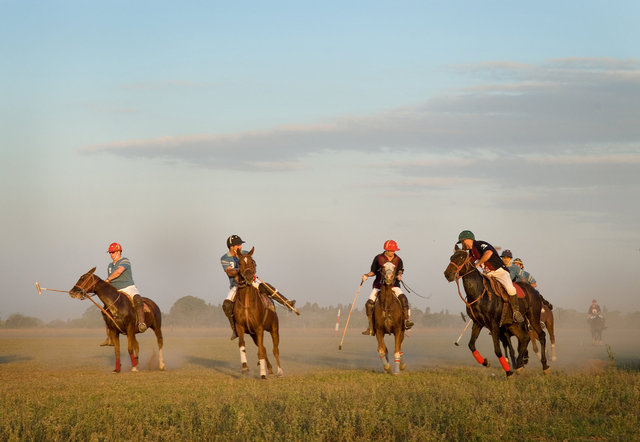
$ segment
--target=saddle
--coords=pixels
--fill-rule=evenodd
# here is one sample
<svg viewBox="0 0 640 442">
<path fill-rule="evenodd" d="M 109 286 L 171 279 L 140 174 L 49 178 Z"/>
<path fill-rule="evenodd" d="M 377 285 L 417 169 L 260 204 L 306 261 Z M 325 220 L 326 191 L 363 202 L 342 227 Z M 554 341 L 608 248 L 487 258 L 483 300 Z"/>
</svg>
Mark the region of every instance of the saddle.
<svg viewBox="0 0 640 442">
<path fill-rule="evenodd" d="M 259 292 L 259 296 L 265 308 L 274 312 L 275 312 L 275 305 L 273 300 L 265 294 Z"/>
<path fill-rule="evenodd" d="M 501 297 L 503 302 L 503 307 L 500 322 L 500 326 L 513 323 L 513 309 L 509 301 L 509 296 L 503 285 L 494 277 L 483 274 L 484 277 L 497 295 Z M 516 290 L 516 296 L 519 298 L 524 298 L 525 294 L 522 288 L 519 284 L 513 283 Z"/>
</svg>

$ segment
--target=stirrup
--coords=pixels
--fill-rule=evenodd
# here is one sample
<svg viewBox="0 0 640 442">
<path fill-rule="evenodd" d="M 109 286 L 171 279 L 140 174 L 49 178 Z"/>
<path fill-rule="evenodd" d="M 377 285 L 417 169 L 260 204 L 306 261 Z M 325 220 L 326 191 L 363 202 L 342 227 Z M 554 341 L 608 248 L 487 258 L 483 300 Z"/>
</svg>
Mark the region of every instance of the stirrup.
<svg viewBox="0 0 640 442">
<path fill-rule="evenodd" d="M 513 315 L 513 319 L 519 323 L 520 323 L 524 322 L 524 318 L 521 313 L 518 310 L 514 310 Z"/>
<path fill-rule="evenodd" d="M 374 335 L 373 330 L 372 330 L 369 328 L 362 332 L 363 335 L 373 336 Z"/>
<path fill-rule="evenodd" d="M 407 320 L 404 321 L 404 326 L 406 330 L 408 330 L 412 328 L 414 324 L 413 322 L 407 319 Z"/>
</svg>

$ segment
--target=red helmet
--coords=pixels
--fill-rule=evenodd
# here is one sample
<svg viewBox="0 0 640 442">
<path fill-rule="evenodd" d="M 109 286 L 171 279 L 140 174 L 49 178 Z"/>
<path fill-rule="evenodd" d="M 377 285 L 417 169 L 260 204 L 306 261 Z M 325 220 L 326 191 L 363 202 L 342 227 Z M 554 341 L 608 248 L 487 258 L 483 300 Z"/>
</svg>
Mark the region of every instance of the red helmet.
<svg viewBox="0 0 640 442">
<path fill-rule="evenodd" d="M 122 248 L 120 244 L 113 242 L 115 243 L 110 244 L 109 248 L 108 249 L 108 253 L 119 251 L 122 251 Z"/>
<path fill-rule="evenodd" d="M 399 251 L 400 249 L 398 247 L 396 242 L 392 240 L 387 240 L 384 244 L 383 249 L 386 251 Z"/>
<path fill-rule="evenodd" d="M 597 303 L 597 301 L 598 300 L 594 299 L 593 298 L 592 303 Z"/>
</svg>

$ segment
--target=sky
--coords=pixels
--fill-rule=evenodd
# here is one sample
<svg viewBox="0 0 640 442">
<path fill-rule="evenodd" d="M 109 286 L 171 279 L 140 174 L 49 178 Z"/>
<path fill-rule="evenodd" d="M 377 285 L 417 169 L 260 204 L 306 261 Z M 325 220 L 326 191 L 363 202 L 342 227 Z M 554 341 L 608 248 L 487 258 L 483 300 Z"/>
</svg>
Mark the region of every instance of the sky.
<svg viewBox="0 0 640 442">
<path fill-rule="evenodd" d="M 0 1 L 0 201 L 1 268 L 0 320 L 17 313 L 48 320 L 77 318 L 93 304 L 50 291 L 38 296 L 35 285 L 68 291 L 82 274 L 96 266 L 98 275 L 106 278 L 109 243 L 119 242 L 132 263 L 135 286 L 167 312 L 181 296 L 195 296 L 217 306 L 226 296 L 229 284 L 220 264 L 228 235 L 238 234 L 254 252 L 259 277 L 298 302 L 330 306 L 353 303 L 363 274 L 389 238 L 398 243 L 413 307 L 456 313 L 465 309 L 455 286 L 442 276 L 460 231 L 468 229 L 481 239 L 521 257 L 545 298 L 558 307 L 585 311 L 593 298 L 610 311 L 640 311 L 640 203 L 640 27 L 640 3 L 635 1 L 327 2 Z M 371 288 L 369 279 L 355 303 L 361 309 Z"/>
</svg>

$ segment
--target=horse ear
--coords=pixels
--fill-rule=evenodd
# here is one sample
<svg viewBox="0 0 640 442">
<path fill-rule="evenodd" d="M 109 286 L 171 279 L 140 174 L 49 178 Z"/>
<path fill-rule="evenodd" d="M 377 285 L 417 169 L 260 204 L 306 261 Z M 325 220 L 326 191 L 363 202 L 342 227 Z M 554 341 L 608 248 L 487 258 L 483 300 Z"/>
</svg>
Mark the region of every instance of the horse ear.
<svg viewBox="0 0 640 442">
<path fill-rule="evenodd" d="M 457 242 L 454 246 L 454 252 L 457 251 L 462 250 L 458 247 L 458 243 Z"/>
<path fill-rule="evenodd" d="M 255 247 L 251 247 L 253 248 L 249 251 L 248 255 L 251 256 L 252 256 L 252 255 L 254 251 Z"/>
<path fill-rule="evenodd" d="M 94 268 L 93 268 L 89 271 L 87 273 L 88 275 L 92 275 L 95 272 L 96 268 L 95 266 Z"/>
</svg>

